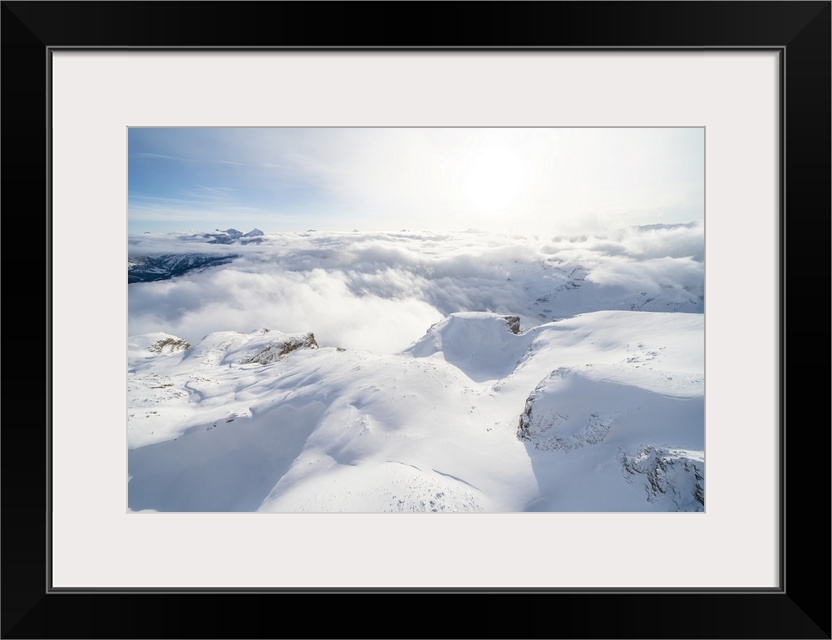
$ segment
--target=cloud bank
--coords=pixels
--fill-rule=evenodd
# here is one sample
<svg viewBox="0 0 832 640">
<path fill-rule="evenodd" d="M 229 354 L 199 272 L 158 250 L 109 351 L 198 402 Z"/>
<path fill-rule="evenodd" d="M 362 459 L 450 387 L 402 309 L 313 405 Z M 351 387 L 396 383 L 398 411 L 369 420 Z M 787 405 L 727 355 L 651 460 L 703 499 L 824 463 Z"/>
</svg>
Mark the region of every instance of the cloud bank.
<svg viewBox="0 0 832 640">
<path fill-rule="evenodd" d="M 239 255 L 228 265 L 191 272 L 167 281 L 129 284 L 129 335 L 165 331 L 194 343 L 210 332 L 223 330 L 248 331 L 263 327 L 288 333 L 313 331 L 319 344 L 387 353 L 403 350 L 424 334 L 427 328 L 447 315 L 459 311 L 490 311 L 520 316 L 525 328 L 555 319 L 602 309 L 702 312 L 704 303 L 704 236 L 702 224 L 630 228 L 609 234 L 563 237 L 506 235 L 472 231 L 461 233 L 297 233 L 265 234 L 262 244 L 221 246 L 183 241 L 179 235 L 138 235 L 129 237 L 129 256 L 207 252 Z"/>
</svg>

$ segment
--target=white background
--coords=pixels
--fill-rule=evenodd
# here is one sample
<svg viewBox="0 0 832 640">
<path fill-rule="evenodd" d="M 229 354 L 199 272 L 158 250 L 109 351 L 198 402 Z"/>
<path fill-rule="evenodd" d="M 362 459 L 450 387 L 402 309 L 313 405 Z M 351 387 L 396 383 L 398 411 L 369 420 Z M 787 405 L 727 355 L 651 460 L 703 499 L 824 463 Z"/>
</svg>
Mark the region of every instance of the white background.
<svg viewBox="0 0 832 640">
<path fill-rule="evenodd" d="M 55 587 L 184 586 L 377 587 L 776 587 L 778 554 L 778 61 L 775 53 L 559 53 L 167 53 L 55 52 L 53 60 L 53 317 L 54 409 L 53 578 Z M 127 126 L 323 126 L 706 126 L 706 514 L 126 514 Z"/>
</svg>

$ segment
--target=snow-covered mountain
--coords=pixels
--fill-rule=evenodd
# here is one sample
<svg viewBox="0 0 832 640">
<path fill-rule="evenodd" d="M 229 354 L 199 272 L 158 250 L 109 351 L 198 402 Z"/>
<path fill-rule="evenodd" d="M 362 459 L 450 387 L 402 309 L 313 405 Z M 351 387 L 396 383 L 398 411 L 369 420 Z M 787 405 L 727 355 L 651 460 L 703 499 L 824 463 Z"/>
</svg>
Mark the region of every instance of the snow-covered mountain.
<svg viewBox="0 0 832 640">
<path fill-rule="evenodd" d="M 208 244 L 222 244 L 224 245 L 233 244 L 238 241 L 242 244 L 247 244 L 253 242 L 260 242 L 260 237 L 264 235 L 262 231 L 256 228 L 246 233 L 233 228 L 223 230 L 217 229 L 213 232 L 203 233 L 179 236 L 179 240 L 187 242 L 205 242 Z"/>
<path fill-rule="evenodd" d="M 227 264 L 241 255 L 231 253 L 219 254 L 187 250 L 189 245 L 194 246 L 202 243 L 208 245 L 241 245 L 258 244 L 263 241 L 264 232 L 255 228 L 245 234 L 233 228 L 225 230 L 218 229 L 214 232 L 174 236 L 177 244 L 170 247 L 177 253 L 142 254 L 133 249 L 128 260 L 128 284 L 143 282 L 154 282 L 184 275 L 189 272 Z M 130 244 L 134 247 L 141 245 L 140 239 L 133 239 Z"/>
<path fill-rule="evenodd" d="M 704 315 L 634 311 L 598 311 L 523 329 L 518 318 L 490 312 L 455 312 L 431 326 L 423 336 L 401 352 L 385 353 L 318 345 L 314 335 L 268 331 L 211 333 L 191 347 L 184 339 L 162 333 L 133 336 L 129 342 L 128 398 L 129 504 L 130 510 L 187 511 L 513 512 L 520 511 L 700 511 L 704 509 Z"/>
<path fill-rule="evenodd" d="M 128 259 L 128 283 L 149 282 L 164 280 L 183 275 L 191 271 L 227 264 L 237 256 L 233 255 L 223 256 L 193 253 L 189 254 L 165 254 L 158 256 L 136 256 Z"/>
</svg>

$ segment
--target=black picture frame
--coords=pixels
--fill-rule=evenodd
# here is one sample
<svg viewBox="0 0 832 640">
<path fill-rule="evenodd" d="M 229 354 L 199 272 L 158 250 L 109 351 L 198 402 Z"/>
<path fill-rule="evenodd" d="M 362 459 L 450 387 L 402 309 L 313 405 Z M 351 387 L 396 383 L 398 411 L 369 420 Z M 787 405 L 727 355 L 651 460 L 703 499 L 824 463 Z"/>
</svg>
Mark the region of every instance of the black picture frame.
<svg viewBox="0 0 832 640">
<path fill-rule="evenodd" d="M 657 2 L 372 3 L 350 2 L 2 2 L 0 42 L 2 46 L 2 299 L 6 312 L 2 317 L 2 511 L 0 632 L 3 638 L 198 637 L 389 637 L 830 638 L 830 425 L 827 399 L 830 309 L 830 2 Z M 781 141 L 780 294 L 781 553 L 779 588 L 754 590 L 420 590 L 194 591 L 53 591 L 49 580 L 50 474 L 49 441 L 51 385 L 60 383 L 50 378 L 51 293 L 49 104 L 50 52 L 61 48 L 120 49 L 132 47 L 198 50 L 219 48 L 450 49 L 600 48 L 616 50 L 694 49 L 699 50 L 769 49 L 779 52 L 781 68 Z M 348 620 L 332 612 L 345 607 L 351 612 Z M 321 613 L 308 619 L 309 607 Z"/>
</svg>

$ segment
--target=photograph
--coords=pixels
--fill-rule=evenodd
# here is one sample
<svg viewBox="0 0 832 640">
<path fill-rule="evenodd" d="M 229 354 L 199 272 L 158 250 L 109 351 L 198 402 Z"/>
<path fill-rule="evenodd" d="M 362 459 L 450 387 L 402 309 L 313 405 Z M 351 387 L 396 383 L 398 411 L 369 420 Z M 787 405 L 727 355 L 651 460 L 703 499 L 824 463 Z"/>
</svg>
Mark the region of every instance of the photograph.
<svg viewBox="0 0 832 640">
<path fill-rule="evenodd" d="M 127 221 L 127 510 L 132 513 L 177 512 L 346 513 L 705 512 L 705 127 L 645 127 L 128 127 Z"/>
</svg>

